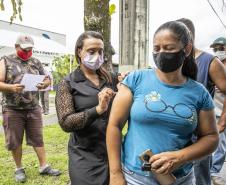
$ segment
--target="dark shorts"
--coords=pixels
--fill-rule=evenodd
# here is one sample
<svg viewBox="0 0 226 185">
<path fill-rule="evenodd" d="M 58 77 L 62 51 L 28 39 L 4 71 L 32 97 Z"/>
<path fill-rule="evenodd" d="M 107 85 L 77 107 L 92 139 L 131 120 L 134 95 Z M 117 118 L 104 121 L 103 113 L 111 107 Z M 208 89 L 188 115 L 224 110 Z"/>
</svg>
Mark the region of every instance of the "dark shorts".
<svg viewBox="0 0 226 185">
<path fill-rule="evenodd" d="M 42 117 L 40 108 L 38 108 L 31 110 L 17 110 L 8 108 L 4 108 L 3 111 L 3 126 L 5 135 L 5 139 L 6 147 L 9 150 L 14 150 L 20 146 L 22 144 L 23 140 L 24 133 L 25 131 L 27 145 L 29 145 L 35 147 L 41 147 L 45 144 L 43 144 L 42 123 Z"/>
</svg>

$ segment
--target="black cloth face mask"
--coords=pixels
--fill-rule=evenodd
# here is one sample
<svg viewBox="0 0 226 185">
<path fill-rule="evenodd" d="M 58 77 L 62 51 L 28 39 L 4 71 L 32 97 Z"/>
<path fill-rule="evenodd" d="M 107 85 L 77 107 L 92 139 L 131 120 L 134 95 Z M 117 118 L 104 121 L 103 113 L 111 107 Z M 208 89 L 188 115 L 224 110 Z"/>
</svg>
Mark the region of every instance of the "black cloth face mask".
<svg viewBox="0 0 226 185">
<path fill-rule="evenodd" d="M 185 53 L 183 49 L 177 52 L 172 53 L 166 52 L 153 53 L 153 58 L 155 63 L 159 70 L 160 70 L 165 73 L 167 73 L 175 71 L 180 67 L 181 67 L 185 59 Z"/>
</svg>

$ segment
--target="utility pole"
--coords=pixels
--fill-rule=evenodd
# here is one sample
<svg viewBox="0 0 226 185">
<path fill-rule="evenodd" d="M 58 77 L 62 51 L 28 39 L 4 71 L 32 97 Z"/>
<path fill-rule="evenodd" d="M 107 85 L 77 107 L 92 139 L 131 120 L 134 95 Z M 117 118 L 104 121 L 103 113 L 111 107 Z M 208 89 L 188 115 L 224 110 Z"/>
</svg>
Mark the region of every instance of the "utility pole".
<svg viewBox="0 0 226 185">
<path fill-rule="evenodd" d="M 121 0 L 120 3 L 120 44 L 120 62 L 119 71 L 124 71 L 145 68 L 148 66 L 149 54 L 148 56 L 149 50 L 149 0 Z"/>
</svg>

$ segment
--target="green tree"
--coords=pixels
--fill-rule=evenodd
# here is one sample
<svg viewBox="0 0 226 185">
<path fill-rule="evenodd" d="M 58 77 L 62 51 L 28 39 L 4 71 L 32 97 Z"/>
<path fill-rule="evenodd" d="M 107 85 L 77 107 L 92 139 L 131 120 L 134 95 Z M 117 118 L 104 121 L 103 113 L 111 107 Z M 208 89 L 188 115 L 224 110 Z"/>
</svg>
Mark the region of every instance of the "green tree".
<svg viewBox="0 0 226 185">
<path fill-rule="evenodd" d="M 21 13 L 22 3 L 23 5 L 22 0 L 11 0 L 12 10 L 13 8 L 13 13 L 11 17 L 10 18 L 10 22 L 12 23 L 14 19 L 18 18 L 17 17 L 18 14 L 20 21 L 22 21 L 22 17 Z M 4 4 L 4 0 L 1 0 L 0 3 L 0 10 L 3 11 L 5 10 Z"/>
<path fill-rule="evenodd" d="M 74 56 L 71 58 L 71 55 L 62 55 L 64 56 L 55 57 L 53 61 L 52 66 L 53 74 L 52 72 L 54 83 L 54 85 L 58 84 L 61 80 L 78 66 L 76 59 L 75 60 Z M 71 63 L 70 61 L 71 60 Z"/>
<path fill-rule="evenodd" d="M 114 49 L 113 49 L 110 41 L 111 29 L 111 16 L 115 11 L 115 4 L 109 5 L 109 0 L 84 0 L 84 26 L 85 30 L 89 30 L 101 32 L 104 38 L 104 47 L 105 45 L 104 52 L 105 56 L 104 57 L 105 63 L 104 65 L 107 70 L 112 71 L 112 54 L 114 53 Z"/>
</svg>

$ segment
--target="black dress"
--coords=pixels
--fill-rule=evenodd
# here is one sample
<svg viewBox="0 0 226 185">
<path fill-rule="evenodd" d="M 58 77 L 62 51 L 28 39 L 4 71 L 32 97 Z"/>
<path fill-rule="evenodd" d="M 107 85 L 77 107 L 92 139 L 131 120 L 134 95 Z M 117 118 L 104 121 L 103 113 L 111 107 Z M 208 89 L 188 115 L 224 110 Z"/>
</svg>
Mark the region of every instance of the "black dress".
<svg viewBox="0 0 226 185">
<path fill-rule="evenodd" d="M 96 111 L 96 107 L 98 104 L 98 94 L 103 88 L 108 87 L 116 91 L 117 80 L 115 76 L 112 75 L 113 79 L 113 83 L 109 83 L 104 79 L 100 79 L 100 84 L 99 88 L 86 78 L 83 72 L 78 67 L 76 70 L 59 83 L 56 98 L 56 106 L 59 123 L 63 130 L 71 133 L 68 145 L 69 165 L 69 174 L 72 185 L 108 185 L 109 181 L 108 160 L 106 146 L 106 129 L 108 121 L 110 108 L 106 112 L 99 116 Z"/>
</svg>

